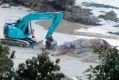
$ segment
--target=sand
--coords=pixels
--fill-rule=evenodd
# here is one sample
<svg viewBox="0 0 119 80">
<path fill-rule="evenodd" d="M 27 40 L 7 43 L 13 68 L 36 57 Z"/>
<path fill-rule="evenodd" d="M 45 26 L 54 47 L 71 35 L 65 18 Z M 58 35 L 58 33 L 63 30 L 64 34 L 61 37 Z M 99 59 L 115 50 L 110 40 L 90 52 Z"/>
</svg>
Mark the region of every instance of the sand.
<svg viewBox="0 0 119 80">
<path fill-rule="evenodd" d="M 56 32 L 68 34 L 75 34 L 75 30 L 82 28 L 86 28 L 88 27 L 82 24 L 71 22 L 65 21 L 67 20 L 62 20 L 62 22 L 61 22 L 56 30 Z M 40 21 L 36 22 L 36 23 L 42 26 L 46 29 L 48 29 L 48 28 L 50 25 L 52 21 Z"/>
<path fill-rule="evenodd" d="M 95 34 L 92 32 L 93 33 L 89 32 L 76 32 L 75 30 L 81 29 L 85 29 L 90 28 L 90 25 L 86 25 L 79 23 L 70 22 L 65 20 L 62 20 L 62 21 L 58 27 L 55 32 L 63 33 L 73 35 L 84 36 L 93 37 L 102 38 L 115 39 L 119 39 L 119 37 L 115 35 L 111 36 L 113 35 L 108 35 L 96 33 Z M 38 24 L 44 27 L 44 29 L 46 29 L 47 30 L 51 23 L 51 21 L 39 21 L 35 23 Z M 99 26 L 94 26 L 97 27 Z"/>
</svg>

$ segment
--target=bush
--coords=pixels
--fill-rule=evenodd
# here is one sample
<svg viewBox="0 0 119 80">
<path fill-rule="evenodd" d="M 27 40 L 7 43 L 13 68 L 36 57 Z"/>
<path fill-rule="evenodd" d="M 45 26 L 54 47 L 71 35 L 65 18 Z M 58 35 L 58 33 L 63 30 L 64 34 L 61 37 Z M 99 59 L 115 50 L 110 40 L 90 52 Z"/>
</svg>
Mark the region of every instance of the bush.
<svg viewBox="0 0 119 80">
<path fill-rule="evenodd" d="M 54 62 L 50 60 L 50 59 L 47 54 L 47 52 L 43 51 L 43 52 L 42 54 L 37 56 L 38 57 L 34 57 L 31 59 L 26 60 L 26 62 L 19 65 L 18 70 L 15 72 L 17 73 L 16 80 L 61 80 L 61 78 L 65 77 L 63 76 L 65 75 L 59 72 L 60 70 L 60 68 L 58 64 L 59 63 L 59 59 Z"/>
<path fill-rule="evenodd" d="M 3 44 L 0 42 L 0 80 L 11 80 L 13 78 L 14 74 L 13 64 L 13 60 L 12 60 L 14 57 L 14 50 L 11 54 L 9 47 L 8 46 Z"/>
<path fill-rule="evenodd" d="M 99 58 L 101 61 L 101 63 L 95 67 L 93 68 L 91 65 L 90 69 L 89 69 L 85 72 L 89 72 L 88 75 L 87 74 L 89 80 L 119 80 L 119 56 L 118 51 L 119 53 L 118 48 L 117 50 L 114 46 L 113 48 L 103 49 L 97 49 L 97 53 L 99 54 Z"/>
</svg>

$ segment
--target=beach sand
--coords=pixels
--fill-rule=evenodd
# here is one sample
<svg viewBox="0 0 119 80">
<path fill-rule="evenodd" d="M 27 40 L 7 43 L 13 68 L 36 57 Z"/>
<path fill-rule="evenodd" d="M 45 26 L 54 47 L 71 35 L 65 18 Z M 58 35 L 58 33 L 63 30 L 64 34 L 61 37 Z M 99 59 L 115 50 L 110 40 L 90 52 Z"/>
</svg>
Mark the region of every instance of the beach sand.
<svg viewBox="0 0 119 80">
<path fill-rule="evenodd" d="M 80 24 L 82 23 L 71 22 L 64 20 L 62 20 L 62 21 L 59 25 L 55 32 L 63 33 L 73 35 L 84 36 L 91 37 L 104 38 L 115 39 L 119 39 L 119 37 L 115 35 L 111 36 L 113 35 L 108 35 L 96 33 L 90 32 L 78 32 L 75 30 L 82 29 L 87 29 L 91 27 L 88 25 Z M 52 21 L 47 20 L 49 21 L 44 20 L 46 21 L 37 21 L 36 24 L 38 24 L 42 26 L 43 26 L 44 29 L 48 30 L 48 28 L 50 25 Z M 97 27 L 99 26 L 95 26 L 93 27 Z"/>
<path fill-rule="evenodd" d="M 68 34 L 75 34 L 75 30 L 82 28 L 86 28 L 88 27 L 79 23 L 69 22 L 65 20 L 61 20 L 63 21 L 61 22 L 56 30 L 56 32 Z M 48 28 L 52 22 L 53 21 L 48 21 L 50 20 L 46 21 L 41 21 L 35 22 L 38 24 L 42 26 L 46 29 L 48 29 Z"/>
</svg>

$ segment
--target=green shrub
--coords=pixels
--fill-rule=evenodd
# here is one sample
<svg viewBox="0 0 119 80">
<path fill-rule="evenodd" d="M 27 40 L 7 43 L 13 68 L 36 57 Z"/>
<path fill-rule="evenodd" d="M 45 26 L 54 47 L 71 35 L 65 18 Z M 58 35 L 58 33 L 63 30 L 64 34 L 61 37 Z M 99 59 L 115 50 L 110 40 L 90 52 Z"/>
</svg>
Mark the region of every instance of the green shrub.
<svg viewBox="0 0 119 80">
<path fill-rule="evenodd" d="M 114 48 L 102 49 L 98 49 L 95 51 L 99 54 L 99 58 L 101 61 L 101 63 L 95 67 L 93 68 L 91 65 L 90 69 L 89 69 L 85 72 L 89 72 L 87 74 L 89 80 L 119 80 L 119 56 L 118 51 L 119 53 L 118 49 L 115 48 L 117 47 L 112 47 Z"/>
<path fill-rule="evenodd" d="M 54 62 L 50 60 L 50 59 L 47 54 L 47 52 L 43 51 L 43 52 L 42 54 L 37 56 L 38 57 L 34 57 L 31 59 L 26 60 L 26 62 L 19 65 L 18 70 L 15 72 L 17 73 L 16 80 L 61 80 L 61 78 L 65 77 L 63 76 L 65 75 L 59 72 L 60 70 L 60 68 L 58 64 L 59 63 L 59 59 Z"/>
<path fill-rule="evenodd" d="M 11 80 L 13 78 L 14 74 L 13 64 L 13 60 L 12 60 L 14 57 L 14 52 L 15 52 L 14 50 L 11 54 L 10 49 L 7 45 L 5 45 L 0 42 L 0 80 Z"/>
</svg>

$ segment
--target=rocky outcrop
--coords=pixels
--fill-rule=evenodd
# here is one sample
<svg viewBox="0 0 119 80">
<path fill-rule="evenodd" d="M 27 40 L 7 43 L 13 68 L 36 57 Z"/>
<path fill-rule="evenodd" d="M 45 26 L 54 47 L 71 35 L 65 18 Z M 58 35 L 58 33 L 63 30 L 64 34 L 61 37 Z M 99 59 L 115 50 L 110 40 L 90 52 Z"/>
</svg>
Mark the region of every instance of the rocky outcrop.
<svg viewBox="0 0 119 80">
<path fill-rule="evenodd" d="M 93 25 L 98 25 L 99 20 L 98 19 L 97 17 L 93 16 L 92 15 L 91 10 L 89 9 L 85 9 L 79 6 L 74 5 L 75 1 L 76 0 L 61 0 L 63 1 L 58 0 L 44 1 L 46 0 L 8 0 L 11 1 L 18 3 L 17 2 L 19 1 L 21 4 L 26 6 L 34 10 L 40 12 L 49 11 L 53 12 L 51 11 L 64 11 L 64 19 L 68 21 L 82 23 L 82 24 Z"/>
<path fill-rule="evenodd" d="M 111 12 L 108 12 L 104 15 L 99 15 L 99 18 L 103 18 L 105 20 L 111 20 L 117 22 L 119 21 L 119 19 L 117 17 L 116 13 L 113 11 L 109 11 Z"/>
<path fill-rule="evenodd" d="M 72 22 L 78 22 L 83 24 L 92 25 L 100 25 L 98 23 L 99 21 L 97 17 L 93 16 L 91 12 L 89 11 L 92 11 L 88 9 L 84 9 L 79 6 L 72 6 L 72 7 L 69 11 L 65 11 L 64 14 L 64 19 Z"/>
<path fill-rule="evenodd" d="M 93 39 L 80 38 L 80 39 L 75 40 L 71 42 L 64 42 L 61 46 L 63 52 L 63 49 L 69 49 L 69 52 L 71 49 L 72 53 L 78 54 L 79 53 L 90 52 L 94 52 L 95 49 L 100 48 L 104 48 L 105 49 L 110 47 L 110 44 L 106 41 L 102 39 L 95 39 L 97 38 Z M 65 52 L 66 54 L 66 51 Z"/>
</svg>

